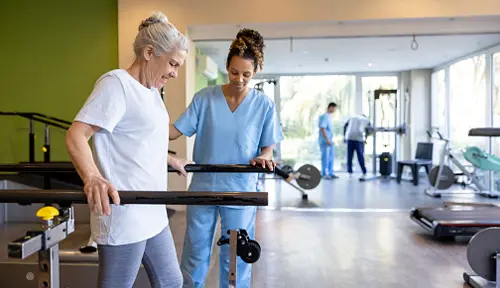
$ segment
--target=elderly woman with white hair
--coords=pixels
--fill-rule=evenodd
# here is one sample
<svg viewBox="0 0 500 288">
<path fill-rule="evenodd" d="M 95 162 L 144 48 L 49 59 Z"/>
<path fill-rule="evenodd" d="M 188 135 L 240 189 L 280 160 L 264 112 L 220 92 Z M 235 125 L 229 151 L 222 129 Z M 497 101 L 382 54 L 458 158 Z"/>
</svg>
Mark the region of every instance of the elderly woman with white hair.
<svg viewBox="0 0 500 288">
<path fill-rule="evenodd" d="M 183 280 L 165 206 L 161 205 L 120 205 L 119 190 L 167 191 L 168 164 L 186 176 L 183 166 L 191 162 L 168 155 L 170 118 L 159 92 L 168 80 L 178 76 L 178 68 L 184 64 L 188 51 L 188 41 L 162 13 L 155 13 L 141 23 L 133 46 L 136 58 L 132 65 L 126 69 L 117 69 L 107 72 L 98 79 L 92 92 L 77 115 L 66 136 L 66 146 L 72 161 L 84 184 L 84 189 L 91 212 L 91 238 L 97 244 L 99 255 L 98 287 L 115 288 L 132 288 L 142 261 L 152 287 L 182 287 Z M 92 148 L 88 143 L 92 136 Z"/>
</svg>

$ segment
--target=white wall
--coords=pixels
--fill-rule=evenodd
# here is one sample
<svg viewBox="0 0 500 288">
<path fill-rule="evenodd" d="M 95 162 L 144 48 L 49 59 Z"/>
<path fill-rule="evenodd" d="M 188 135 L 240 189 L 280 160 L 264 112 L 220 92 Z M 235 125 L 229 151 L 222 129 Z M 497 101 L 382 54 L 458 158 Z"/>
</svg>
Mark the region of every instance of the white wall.
<svg viewBox="0 0 500 288">
<path fill-rule="evenodd" d="M 255 13 L 229 13 L 223 14 L 222 11 L 234 6 L 235 2 L 228 0 L 216 0 L 212 1 L 198 0 L 152 0 L 148 1 L 138 0 L 118 0 L 118 30 L 119 66 L 123 68 L 128 67 L 133 60 L 132 42 L 135 37 L 140 22 L 148 16 L 153 10 L 159 10 L 165 13 L 171 22 L 175 24 L 180 31 L 187 33 L 189 26 L 202 25 L 231 24 L 248 26 L 252 23 L 291 23 L 333 21 L 364 21 L 372 19 L 402 19 L 444 17 L 484 16 L 495 15 L 500 15 L 500 7 L 497 0 L 458 0 L 450 1 L 422 0 L 418 1 L 384 0 L 375 1 L 371 0 L 333 0 L 329 1 L 319 0 L 304 1 L 300 0 L 276 1 L 256 0 L 251 3 L 252 7 L 256 7 Z M 190 57 L 185 66 L 180 69 L 179 78 L 166 84 L 166 105 L 171 117 L 171 121 L 175 121 L 185 109 L 189 103 L 194 90 L 194 81 L 190 80 L 194 73 L 194 58 Z M 177 151 L 180 157 L 190 157 L 191 145 L 184 137 L 171 143 L 171 149 Z M 169 182 L 169 190 L 188 188 L 187 180 L 174 175 Z M 235 12 L 240 12 L 246 9 L 242 6 L 235 8 Z M 418 89 L 414 92 L 422 94 L 424 89 Z"/>
<path fill-rule="evenodd" d="M 422 70 L 412 70 L 410 74 L 411 79 L 410 100 L 411 98 L 410 107 L 410 124 L 411 122 L 410 131 L 410 147 L 411 155 L 413 158 L 417 145 L 418 142 L 428 142 L 429 140 L 426 132 L 431 126 L 431 76 L 432 70 L 428 69 L 424 69 Z"/>
</svg>

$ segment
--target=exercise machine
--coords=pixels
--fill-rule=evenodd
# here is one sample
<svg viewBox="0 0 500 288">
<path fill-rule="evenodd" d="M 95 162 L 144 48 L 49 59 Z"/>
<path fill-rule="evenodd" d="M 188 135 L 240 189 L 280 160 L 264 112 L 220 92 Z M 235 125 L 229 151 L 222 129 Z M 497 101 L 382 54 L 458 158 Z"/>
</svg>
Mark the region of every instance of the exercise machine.
<svg viewBox="0 0 500 288">
<path fill-rule="evenodd" d="M 394 156 L 399 154 L 400 139 L 398 137 L 404 136 L 407 130 L 406 119 L 406 108 L 408 103 L 407 94 L 404 98 L 403 113 L 402 120 L 398 121 L 398 103 L 397 98 L 399 93 L 397 89 L 385 90 L 379 89 L 373 91 L 373 100 L 369 95 L 370 109 L 370 122 L 372 126 L 366 130 L 366 135 L 372 136 L 373 144 L 372 175 L 368 175 L 359 179 L 361 181 L 367 181 L 382 178 L 392 178 L 392 171 L 396 171 Z M 393 133 L 396 135 L 394 143 L 394 150 L 378 153 L 377 148 L 377 134 L 384 136 L 389 134 L 386 133 Z M 394 120 L 387 119 L 383 101 L 387 102 L 391 109 L 394 110 Z M 380 121 L 377 117 L 377 112 L 379 108 L 382 115 Z M 379 167 L 387 167 L 378 171 L 377 170 L 377 158 L 379 161 Z M 387 150 L 388 143 L 384 144 L 384 146 Z"/>
<path fill-rule="evenodd" d="M 452 152 L 449 144 L 450 140 L 445 138 L 437 131 L 438 138 L 434 137 L 430 131 L 427 132 L 430 138 L 444 142 L 439 161 L 439 165 L 432 168 L 429 174 L 429 187 L 425 189 L 425 194 L 434 197 L 441 197 L 442 195 L 473 194 L 477 194 L 484 197 L 497 198 L 500 193 L 489 189 L 481 182 L 481 178 L 480 171 L 500 171 L 500 159 L 493 155 L 486 153 L 477 146 L 467 147 L 463 153 L 464 158 L 474 167 L 471 172 L 462 164 Z M 486 137 L 500 136 L 500 129 L 494 128 L 476 128 L 469 131 L 469 136 L 488 136 Z M 461 182 L 463 190 L 469 185 L 472 189 L 471 191 L 442 191 L 449 188 L 456 183 L 458 175 L 467 178 Z M 456 173 L 445 163 L 450 160 L 462 173 Z"/>
<path fill-rule="evenodd" d="M 32 271 L 21 279 L 12 279 L 8 287 L 29 287 L 26 282 L 36 278 L 39 288 L 47 288 L 74 287 L 75 283 L 61 283 L 59 251 L 59 244 L 75 231 L 75 221 L 73 204 L 87 204 L 85 192 L 77 190 L 72 191 L 52 190 L 1 190 L 0 195 L 0 203 L 17 203 L 23 205 L 29 205 L 34 203 L 55 204 L 59 207 L 47 206 L 38 210 L 37 215 L 43 223 L 39 229 L 27 231 L 26 235 L 8 244 L 8 254 L 10 258 L 24 259 L 38 252 L 38 260 L 37 271 Z M 268 194 L 264 192 L 199 192 L 195 193 L 170 191 L 166 192 L 158 191 L 119 191 L 120 198 L 122 204 L 178 205 L 225 205 L 248 206 L 265 206 L 268 202 Z M 248 239 L 246 231 L 236 230 L 229 230 L 229 240 L 221 239 L 221 245 L 226 243 L 230 245 L 230 254 L 229 287 L 236 287 L 236 278 L 237 272 L 236 268 L 237 256 L 247 263 L 254 263 L 260 258 L 260 245 L 253 240 Z"/>
<path fill-rule="evenodd" d="M 308 164 L 303 164 L 299 169 L 295 171 L 291 166 L 287 165 L 281 166 L 283 167 L 278 167 L 276 174 L 285 180 L 285 182 L 292 186 L 300 192 L 303 200 L 308 200 L 308 195 L 303 189 L 313 189 L 317 187 L 321 181 L 321 173 L 314 165 Z M 295 180 L 299 187 L 298 187 L 291 182 L 292 180 L 291 178 L 295 179 Z"/>
<path fill-rule="evenodd" d="M 477 274 L 463 273 L 464 282 L 475 288 L 500 288 L 500 228 L 494 227 L 496 228 L 487 228 L 475 234 L 468 243 L 467 250 L 467 258 L 470 268 Z"/>
<path fill-rule="evenodd" d="M 449 239 L 458 236 L 472 236 L 483 229 L 491 227 L 500 227 L 500 206 L 488 203 L 470 203 L 444 202 L 443 206 L 437 207 L 424 207 L 412 208 L 410 212 L 410 218 L 426 230 L 431 233 L 434 238 L 438 239 Z"/>
</svg>

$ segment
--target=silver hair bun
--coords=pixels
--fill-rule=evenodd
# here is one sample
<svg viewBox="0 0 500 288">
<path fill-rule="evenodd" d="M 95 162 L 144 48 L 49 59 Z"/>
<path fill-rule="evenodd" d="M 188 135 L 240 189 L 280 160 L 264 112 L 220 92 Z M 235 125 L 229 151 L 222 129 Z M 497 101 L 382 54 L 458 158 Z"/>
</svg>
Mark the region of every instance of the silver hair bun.
<svg viewBox="0 0 500 288">
<path fill-rule="evenodd" d="M 167 16 L 160 12 L 156 12 L 147 18 L 148 19 L 143 20 L 139 26 L 139 31 L 154 24 L 161 23 L 167 23 L 169 22 Z"/>
</svg>

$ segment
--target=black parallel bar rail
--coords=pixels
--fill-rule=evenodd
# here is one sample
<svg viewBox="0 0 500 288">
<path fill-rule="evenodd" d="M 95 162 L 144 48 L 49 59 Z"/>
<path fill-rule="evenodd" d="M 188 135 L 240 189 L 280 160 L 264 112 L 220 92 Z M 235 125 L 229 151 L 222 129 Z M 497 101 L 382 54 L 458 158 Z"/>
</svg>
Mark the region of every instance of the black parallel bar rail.
<svg viewBox="0 0 500 288">
<path fill-rule="evenodd" d="M 196 192 L 174 191 L 119 191 L 120 200 L 120 204 L 142 204 L 157 205 L 161 204 L 172 205 L 222 205 L 245 206 L 268 206 L 268 192 Z M 70 205 L 75 204 L 86 204 L 87 200 L 84 192 L 80 190 L 33 190 L 7 189 L 5 190 L 0 190 L 0 203 L 17 203 L 23 205 L 27 205 L 39 203 L 50 204 Z M 113 203 L 111 199 L 109 203 Z"/>
<path fill-rule="evenodd" d="M 282 171 L 276 167 L 273 172 L 268 169 L 247 164 L 188 164 L 184 167 L 187 173 L 276 173 L 281 175 Z M 75 173 L 76 170 L 71 162 L 56 163 L 33 163 L 11 164 L 0 164 L 0 172 L 15 172 L 38 173 Z M 168 168 L 168 172 L 177 172 L 179 171 L 169 166 Z"/>
<path fill-rule="evenodd" d="M 33 121 L 45 124 L 46 125 L 66 130 L 70 128 L 72 122 L 59 118 L 35 112 L 4 112 L 0 111 L 0 116 L 18 116 L 30 120 L 30 136 L 29 134 L 30 147 L 29 156 L 30 162 L 34 162 L 34 142 Z M 47 142 L 48 140 L 48 132 L 46 128 L 45 135 Z M 176 155 L 176 152 L 169 150 L 168 151 L 169 154 Z M 48 151 L 50 146 L 50 145 L 46 142 L 45 146 Z M 46 152 L 47 160 L 50 160 L 50 154 Z"/>
<path fill-rule="evenodd" d="M 51 126 L 66 130 L 70 127 L 71 123 L 72 122 L 68 121 L 58 118 L 50 116 L 45 115 L 40 113 L 30 112 L 0 112 L 0 116 L 18 116 L 31 120 L 45 124 Z"/>
</svg>

